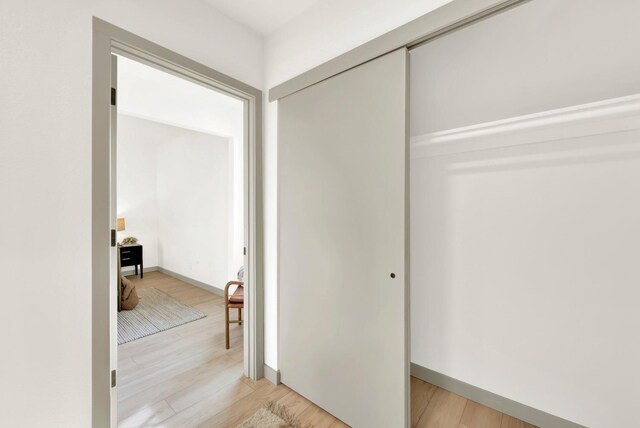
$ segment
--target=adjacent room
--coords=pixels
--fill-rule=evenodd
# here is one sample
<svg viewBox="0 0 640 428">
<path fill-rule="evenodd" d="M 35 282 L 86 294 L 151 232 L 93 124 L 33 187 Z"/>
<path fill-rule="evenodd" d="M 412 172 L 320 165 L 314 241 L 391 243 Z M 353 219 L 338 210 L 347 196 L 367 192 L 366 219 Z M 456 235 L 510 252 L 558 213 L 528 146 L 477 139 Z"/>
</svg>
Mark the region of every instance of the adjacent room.
<svg viewBox="0 0 640 428">
<path fill-rule="evenodd" d="M 121 279 L 118 314 L 118 418 L 120 427 L 134 427 L 160 422 L 179 426 L 185 417 L 184 411 L 243 375 L 243 323 L 228 323 L 224 312 L 230 312 L 231 320 L 242 320 L 242 288 L 235 283 L 226 288 L 228 281 L 243 281 L 244 245 L 243 157 L 244 133 L 243 103 L 227 95 L 120 55 L 117 59 L 117 233 Z M 234 307 L 227 308 L 225 293 L 234 297 Z"/>
</svg>

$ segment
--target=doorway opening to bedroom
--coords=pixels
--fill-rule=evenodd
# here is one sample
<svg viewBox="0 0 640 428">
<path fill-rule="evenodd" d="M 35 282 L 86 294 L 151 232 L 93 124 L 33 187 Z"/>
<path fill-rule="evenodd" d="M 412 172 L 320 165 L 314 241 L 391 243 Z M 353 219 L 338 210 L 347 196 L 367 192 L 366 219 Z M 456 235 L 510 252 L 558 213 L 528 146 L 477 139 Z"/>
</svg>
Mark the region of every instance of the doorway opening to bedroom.
<svg viewBox="0 0 640 428">
<path fill-rule="evenodd" d="M 123 56 L 114 57 L 117 76 L 115 130 L 116 221 L 118 294 L 117 331 L 117 414 L 119 426 L 136 426 L 161 422 L 181 426 L 193 417 L 189 410 L 205 403 L 232 382 L 241 382 L 245 357 L 243 312 L 246 247 L 245 184 L 245 106 L 242 100 Z"/>
</svg>

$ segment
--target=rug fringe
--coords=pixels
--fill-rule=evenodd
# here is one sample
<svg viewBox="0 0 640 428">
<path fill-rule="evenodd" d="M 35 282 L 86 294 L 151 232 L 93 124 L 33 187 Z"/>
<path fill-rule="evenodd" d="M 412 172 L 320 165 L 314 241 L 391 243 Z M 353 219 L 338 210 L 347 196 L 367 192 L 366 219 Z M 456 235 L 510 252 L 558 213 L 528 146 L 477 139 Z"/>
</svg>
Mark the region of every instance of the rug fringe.
<svg viewBox="0 0 640 428">
<path fill-rule="evenodd" d="M 280 418 L 286 423 L 288 428 L 313 428 L 312 424 L 303 425 L 296 416 L 291 413 L 284 405 L 281 405 L 273 401 L 270 401 L 265 404 L 265 409 L 266 409 Z"/>
</svg>

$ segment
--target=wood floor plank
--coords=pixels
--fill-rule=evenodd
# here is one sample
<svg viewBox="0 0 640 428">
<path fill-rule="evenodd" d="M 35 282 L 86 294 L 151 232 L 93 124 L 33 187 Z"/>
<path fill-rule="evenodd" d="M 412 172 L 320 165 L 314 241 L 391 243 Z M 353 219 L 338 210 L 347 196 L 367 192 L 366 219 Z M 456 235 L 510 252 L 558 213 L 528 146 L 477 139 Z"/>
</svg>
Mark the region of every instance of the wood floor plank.
<svg viewBox="0 0 640 428">
<path fill-rule="evenodd" d="M 230 330 L 231 350 L 226 350 L 224 344 L 224 302 L 221 297 L 159 272 L 148 272 L 144 279 L 129 277 L 139 288 L 156 288 L 184 303 L 193 306 L 207 314 L 205 318 L 122 345 L 118 346 L 118 420 L 121 427 L 146 427 L 189 428 L 198 426 L 210 428 L 234 427 L 249 418 L 268 401 L 275 401 L 283 405 L 304 423 L 311 423 L 316 428 L 345 428 L 346 424 L 284 385 L 274 385 L 264 378 L 254 381 L 243 376 L 243 326 L 233 325 Z M 426 428 L 536 428 L 506 415 L 495 425 L 497 411 L 489 409 L 415 378 L 411 378 L 411 410 L 412 426 Z"/>
<path fill-rule="evenodd" d="M 162 422 L 159 426 L 170 428 L 181 428 L 198 426 L 213 417 L 217 414 L 255 391 L 240 379 L 225 386 L 213 394 L 176 414 Z"/>
<path fill-rule="evenodd" d="M 283 385 L 274 385 L 270 384 L 256 389 L 252 392 L 201 423 L 197 426 L 204 428 L 222 428 L 235 427 L 250 417 L 262 407 L 269 400 L 277 401 L 292 390 Z"/>
<path fill-rule="evenodd" d="M 258 380 L 254 380 L 243 376 L 242 381 L 253 389 L 255 390 L 262 387 L 263 386 L 272 385 L 270 381 L 269 382 L 266 378 L 262 378 Z"/>
<path fill-rule="evenodd" d="M 309 407 L 302 412 L 299 416 L 299 418 L 303 425 L 308 424 L 312 425 L 315 428 L 326 428 L 330 427 L 336 423 L 339 420 L 329 413 L 319 407 L 314 405 Z"/>
<path fill-rule="evenodd" d="M 502 420 L 500 428 L 537 428 L 535 426 L 520 420 L 512 417 L 508 415 L 504 414 Z"/>
<path fill-rule="evenodd" d="M 183 358 L 192 357 L 194 353 L 207 352 L 215 353 L 217 357 L 222 352 L 233 352 L 224 349 L 224 331 L 216 331 L 217 327 L 211 326 L 211 332 L 200 332 L 192 330 L 190 336 L 186 337 L 179 335 L 166 339 L 160 337 L 156 338 L 163 343 L 164 347 L 161 346 L 157 348 L 144 347 L 137 350 L 138 354 L 131 357 L 139 366 L 150 366 L 167 361 L 178 361 Z M 238 338 L 242 333 L 235 331 L 230 331 L 230 340 Z"/>
<path fill-rule="evenodd" d="M 139 376 L 133 375 L 120 385 L 119 397 L 125 398 L 140 392 L 147 388 L 163 383 L 178 376 L 203 375 L 207 372 L 215 371 L 215 363 L 230 363 L 230 359 L 225 353 L 214 351 L 202 355 L 198 354 L 180 359 L 172 360 L 168 359 L 169 364 L 164 365 L 160 364 L 156 364 L 149 366 L 139 365 Z"/>
<path fill-rule="evenodd" d="M 458 428 L 467 400 L 462 397 L 442 389 L 437 388 L 422 416 L 415 427 L 424 428 Z"/>
<path fill-rule="evenodd" d="M 308 400 L 294 391 L 292 391 L 277 401 L 277 403 L 286 407 L 289 413 L 297 417 L 304 411 L 313 404 Z"/>
<path fill-rule="evenodd" d="M 350 428 L 349 425 L 346 424 L 340 420 L 336 418 L 334 422 L 328 427 L 331 428 Z"/>
<path fill-rule="evenodd" d="M 175 414 L 173 410 L 166 401 L 162 400 L 161 401 L 142 407 L 132 414 L 122 420 L 119 420 L 118 425 L 119 428 L 136 428 L 144 426 L 151 426 L 159 424 Z"/>
<path fill-rule="evenodd" d="M 167 399 L 179 391 L 198 386 L 200 381 L 217 376 L 220 372 L 225 371 L 229 372 L 233 370 L 239 379 L 242 374 L 242 368 L 238 366 L 237 362 L 231 360 L 227 357 L 222 357 L 211 364 L 205 365 L 183 373 L 168 377 L 159 383 L 156 379 L 150 380 L 146 384 L 136 385 L 134 392 L 124 388 L 120 399 L 120 389 L 119 392 L 119 411 L 123 415 L 128 415 L 132 411 L 139 407 L 155 402 L 161 399 Z"/>
<path fill-rule="evenodd" d="M 123 370 L 136 370 L 137 365 L 133 359 L 124 357 L 123 358 L 119 358 L 118 365 L 118 373 L 120 374 L 122 369 Z"/>
<path fill-rule="evenodd" d="M 204 364 L 213 359 L 224 356 L 229 357 L 236 361 L 242 361 L 243 356 L 242 347 L 242 338 L 238 337 L 231 340 L 232 349 L 228 351 L 223 349 L 222 345 L 210 346 L 195 350 L 193 354 L 180 359 L 175 359 L 170 356 L 163 360 L 157 361 L 152 364 L 140 365 L 119 369 L 118 383 L 123 388 L 128 388 L 137 383 L 146 383 L 148 378 L 152 381 L 161 379 L 165 372 L 171 375 L 193 369 Z"/>
<path fill-rule="evenodd" d="M 222 299 L 217 300 L 210 300 L 198 303 L 191 305 L 195 308 L 209 315 L 216 313 L 221 313 L 224 309 L 224 303 Z"/>
<path fill-rule="evenodd" d="M 411 377 L 410 381 L 411 389 L 411 426 L 415 427 L 426 409 L 432 397 L 436 391 L 437 387 L 414 377 Z"/>
<path fill-rule="evenodd" d="M 228 384 L 238 381 L 244 376 L 242 371 L 238 371 L 237 362 L 229 358 L 229 363 L 224 365 L 222 370 L 216 370 L 212 375 L 199 377 L 187 387 L 172 394 L 165 399 L 176 412 L 179 412 L 206 398 Z"/>
<path fill-rule="evenodd" d="M 468 400 L 465 408 L 463 414 L 459 428 L 501 428 L 502 413 L 472 401 Z"/>
<path fill-rule="evenodd" d="M 183 327 L 182 331 L 175 332 L 172 336 L 168 337 L 161 334 L 165 332 L 158 333 L 159 336 L 155 338 L 158 342 L 153 344 L 147 343 L 133 351 L 123 355 L 130 355 L 133 360 L 138 364 L 147 365 L 160 361 L 171 361 L 186 357 L 191 354 L 196 350 L 209 346 L 213 346 L 217 349 L 224 350 L 224 344 L 225 340 L 224 333 L 223 319 L 219 319 L 217 323 L 215 319 L 203 319 L 172 329 L 173 331 Z M 230 328 L 230 336 L 234 338 L 243 334 L 241 328 Z"/>
</svg>

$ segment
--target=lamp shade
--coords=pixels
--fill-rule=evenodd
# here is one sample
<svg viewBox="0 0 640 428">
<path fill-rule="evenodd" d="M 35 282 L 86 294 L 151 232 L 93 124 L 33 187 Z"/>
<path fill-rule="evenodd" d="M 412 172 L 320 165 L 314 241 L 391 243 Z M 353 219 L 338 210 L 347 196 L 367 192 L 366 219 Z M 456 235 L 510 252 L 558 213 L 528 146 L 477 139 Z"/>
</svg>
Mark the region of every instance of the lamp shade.
<svg viewBox="0 0 640 428">
<path fill-rule="evenodd" d="M 116 226 L 117 231 L 124 231 L 125 229 L 125 218 L 123 217 L 118 217 L 117 220 L 117 228 Z"/>
</svg>

